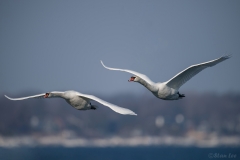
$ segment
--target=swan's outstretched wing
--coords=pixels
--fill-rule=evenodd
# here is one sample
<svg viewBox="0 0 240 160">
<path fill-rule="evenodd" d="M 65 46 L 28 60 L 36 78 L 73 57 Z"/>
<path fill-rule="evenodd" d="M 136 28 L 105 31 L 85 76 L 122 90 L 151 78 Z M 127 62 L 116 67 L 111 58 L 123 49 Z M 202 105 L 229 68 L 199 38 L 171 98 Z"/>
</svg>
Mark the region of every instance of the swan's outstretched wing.
<svg viewBox="0 0 240 160">
<path fill-rule="evenodd" d="M 78 93 L 78 96 L 92 100 L 96 101 L 100 103 L 105 106 L 109 107 L 110 108 L 116 112 L 122 114 L 137 115 L 137 114 L 130 110 L 126 108 L 123 108 L 118 106 L 105 101 L 95 96 L 91 95 L 84 94 L 80 93 Z"/>
<path fill-rule="evenodd" d="M 23 100 L 33 98 L 44 98 L 45 93 L 43 93 L 41 94 L 35 95 L 26 97 L 16 98 L 11 98 L 6 95 L 4 96 L 7 98 L 11 100 Z"/>
<path fill-rule="evenodd" d="M 112 70 L 122 71 L 130 73 L 135 75 L 146 81 L 148 83 L 152 85 L 153 84 L 155 83 L 151 81 L 146 75 L 139 73 L 135 71 L 125 69 L 111 68 L 104 65 L 102 61 L 101 60 L 101 64 L 107 69 Z"/>
<path fill-rule="evenodd" d="M 194 65 L 191 66 L 182 71 L 166 82 L 166 85 L 170 87 L 178 90 L 183 84 L 189 80 L 194 76 L 204 69 L 208 67 L 211 67 L 231 57 L 229 56 L 221 56 L 223 57 L 206 62 Z"/>
</svg>

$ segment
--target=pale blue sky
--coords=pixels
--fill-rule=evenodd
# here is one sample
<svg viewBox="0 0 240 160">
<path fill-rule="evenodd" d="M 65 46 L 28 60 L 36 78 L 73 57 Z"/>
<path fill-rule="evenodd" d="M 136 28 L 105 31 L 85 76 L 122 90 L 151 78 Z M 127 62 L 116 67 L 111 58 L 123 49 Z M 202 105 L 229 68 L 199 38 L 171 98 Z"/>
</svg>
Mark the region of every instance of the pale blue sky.
<svg viewBox="0 0 240 160">
<path fill-rule="evenodd" d="M 137 94 L 146 92 L 145 88 L 139 84 L 126 82 L 132 74 L 106 70 L 100 65 L 100 59 L 108 66 L 134 70 L 145 74 L 155 82 L 162 82 L 167 80 L 190 65 L 214 59 L 226 54 L 233 54 L 232 58 L 202 72 L 185 84 L 180 89 L 182 93 L 189 91 L 226 93 L 231 91 L 240 92 L 240 74 L 240 1 L 213 0 L 209 1 L 131 1 L 127 0 L 115 1 L 96 0 L 66 1 L 55 0 L 49 1 L 19 1 L 1 0 L 0 6 L 0 93 L 14 95 L 31 90 L 45 92 L 55 90 L 66 90 L 73 89 L 85 93 L 95 93 L 107 95 L 127 92 Z"/>
</svg>

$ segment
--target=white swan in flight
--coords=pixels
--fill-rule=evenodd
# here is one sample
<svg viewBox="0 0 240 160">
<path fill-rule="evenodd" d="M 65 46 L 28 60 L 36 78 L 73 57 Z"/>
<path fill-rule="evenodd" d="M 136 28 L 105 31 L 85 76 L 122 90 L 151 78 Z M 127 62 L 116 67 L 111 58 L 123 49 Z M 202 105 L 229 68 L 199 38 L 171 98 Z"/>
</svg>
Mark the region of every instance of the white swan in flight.
<svg viewBox="0 0 240 160">
<path fill-rule="evenodd" d="M 134 75 L 127 81 L 131 82 L 131 81 L 140 83 L 153 93 L 156 97 L 161 99 L 168 100 L 176 100 L 186 96 L 184 94 L 180 94 L 178 90 L 179 90 L 180 87 L 194 76 L 204 69 L 208 67 L 211 67 L 231 57 L 229 56 L 221 56 L 223 57 L 206 62 L 194 65 L 191 66 L 180 72 L 168 81 L 161 83 L 160 82 L 156 83 L 152 82 L 146 75 L 131 70 L 125 69 L 111 68 L 104 65 L 102 61 L 101 60 L 101 64 L 107 69 L 112 70 L 122 71 L 130 73 Z"/>
<path fill-rule="evenodd" d="M 126 108 L 123 108 L 105 101 L 99 98 L 92 95 L 83 94 L 75 91 L 67 91 L 63 92 L 55 91 L 51 91 L 53 92 L 49 92 L 41 94 L 26 97 L 18 98 L 11 98 L 5 95 L 5 97 L 11 100 L 23 100 L 33 98 L 53 98 L 57 97 L 65 99 L 67 103 L 68 103 L 75 108 L 79 110 L 88 110 L 93 109 L 95 110 L 97 106 L 93 105 L 91 105 L 90 101 L 93 100 L 98 102 L 105 106 L 109 107 L 109 108 L 118 113 L 128 115 L 137 115 L 132 111 Z"/>
</svg>

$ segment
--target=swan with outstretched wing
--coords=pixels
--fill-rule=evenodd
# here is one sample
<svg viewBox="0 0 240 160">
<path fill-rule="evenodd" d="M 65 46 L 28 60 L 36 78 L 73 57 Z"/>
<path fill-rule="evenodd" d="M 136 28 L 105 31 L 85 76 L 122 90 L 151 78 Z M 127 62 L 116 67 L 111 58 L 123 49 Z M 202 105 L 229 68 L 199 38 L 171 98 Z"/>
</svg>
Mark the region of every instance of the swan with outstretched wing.
<svg viewBox="0 0 240 160">
<path fill-rule="evenodd" d="M 108 107 L 114 111 L 120 114 L 129 115 L 137 115 L 137 114 L 130 110 L 126 108 L 120 107 L 116 105 L 112 104 L 97 97 L 92 95 L 83 94 L 75 91 L 67 91 L 63 92 L 55 91 L 51 91 L 53 92 L 49 92 L 41 94 L 26 97 L 16 98 L 11 98 L 5 95 L 5 97 L 11 100 L 22 100 L 34 98 L 52 98 L 56 97 L 65 99 L 71 106 L 79 110 L 94 110 L 98 107 L 96 106 L 91 104 L 90 101 L 92 100 L 96 101 L 101 104 Z"/>
<path fill-rule="evenodd" d="M 141 84 L 147 88 L 149 90 L 157 97 L 161 99 L 168 100 L 176 100 L 185 97 L 185 95 L 178 92 L 179 88 L 194 76 L 206 68 L 211 67 L 225 60 L 230 58 L 230 56 L 221 56 L 223 57 L 206 62 L 198 64 L 193 65 L 180 72 L 168 81 L 161 83 L 160 82 L 156 83 L 152 82 L 146 75 L 139 73 L 138 72 L 126 69 L 122 69 L 107 67 L 101 60 L 101 64 L 107 69 L 112 70 L 122 71 L 130 73 L 134 75 L 127 81 L 132 82 L 137 82 Z"/>
</svg>

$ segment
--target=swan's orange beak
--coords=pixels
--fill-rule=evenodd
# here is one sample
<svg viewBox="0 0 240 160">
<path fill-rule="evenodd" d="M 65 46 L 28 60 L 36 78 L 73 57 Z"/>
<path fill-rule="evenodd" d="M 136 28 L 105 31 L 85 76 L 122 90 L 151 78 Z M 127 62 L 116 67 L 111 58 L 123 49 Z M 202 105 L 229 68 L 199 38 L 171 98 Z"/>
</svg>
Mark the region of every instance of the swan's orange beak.
<svg viewBox="0 0 240 160">
<path fill-rule="evenodd" d="M 132 77 L 128 80 L 129 82 L 134 81 L 135 77 Z"/>
</svg>

